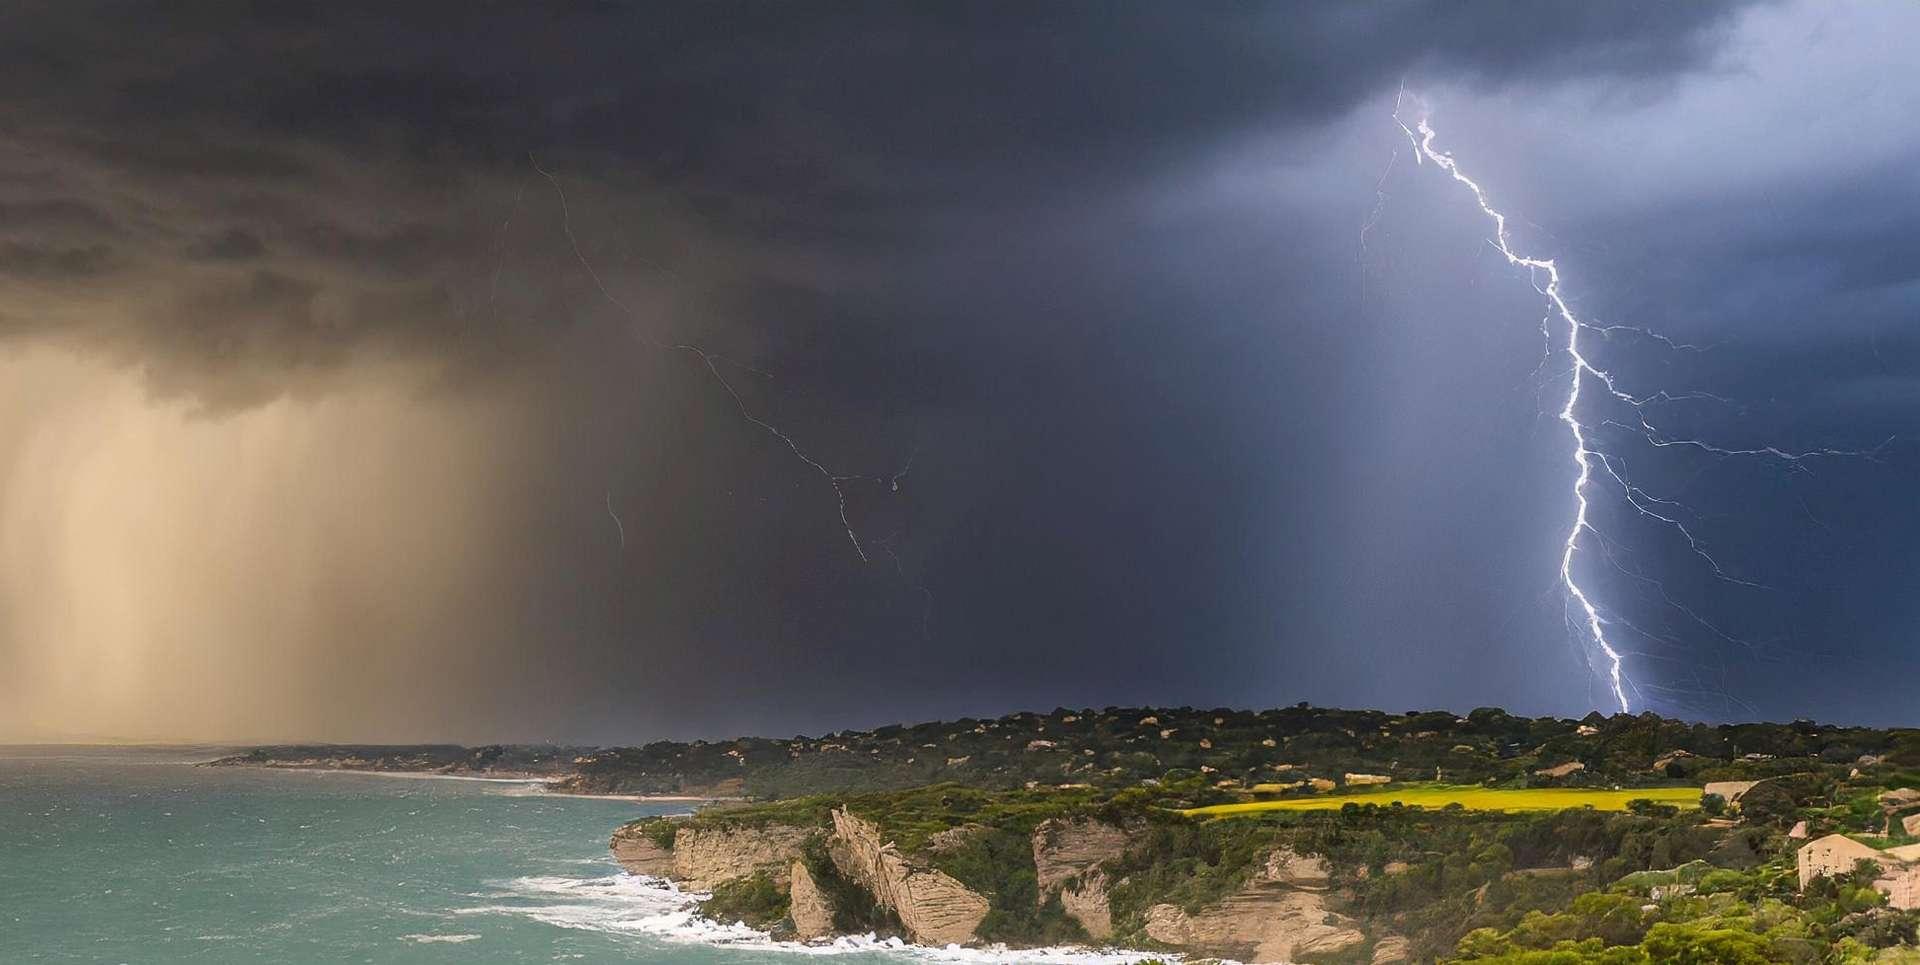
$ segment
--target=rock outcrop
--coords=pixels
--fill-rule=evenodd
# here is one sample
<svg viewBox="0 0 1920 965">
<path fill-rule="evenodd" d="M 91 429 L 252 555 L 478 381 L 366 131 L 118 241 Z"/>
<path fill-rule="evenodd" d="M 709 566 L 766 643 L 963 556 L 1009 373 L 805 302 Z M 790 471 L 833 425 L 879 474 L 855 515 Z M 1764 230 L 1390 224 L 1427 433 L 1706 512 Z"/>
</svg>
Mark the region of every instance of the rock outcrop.
<svg viewBox="0 0 1920 965">
<path fill-rule="evenodd" d="M 1092 939 L 1103 940 L 1113 935 L 1112 916 L 1108 893 L 1111 883 L 1099 866 L 1124 855 L 1133 840 L 1127 829 L 1093 819 L 1049 819 L 1038 826 L 1031 838 L 1038 889 L 1037 900 L 1043 903 L 1058 892 L 1065 913 L 1079 923 Z"/>
<path fill-rule="evenodd" d="M 669 848 L 660 846 L 651 836 L 643 832 L 641 823 L 634 823 L 617 828 L 611 839 L 610 847 L 615 860 L 631 874 L 662 878 L 673 877 L 673 851 Z"/>
<path fill-rule="evenodd" d="M 1165 904 L 1148 909 L 1144 929 L 1149 938 L 1195 953 L 1219 956 L 1250 963 L 1294 962 L 1298 956 L 1336 954 L 1363 943 L 1367 939 L 1353 920 L 1328 910 L 1325 893 L 1332 877 L 1326 859 L 1282 848 L 1274 851 L 1245 888 L 1198 914 L 1189 914 L 1177 906 Z"/>
<path fill-rule="evenodd" d="M 1038 889 L 1042 900 L 1062 887 L 1069 880 L 1082 875 L 1104 862 L 1122 857 L 1132 840 L 1126 829 L 1105 822 L 1089 819 L 1054 819 L 1043 821 L 1035 830 L 1031 838 Z"/>
<path fill-rule="evenodd" d="M 1157 905 L 1148 910 L 1144 929 L 1148 937 L 1189 952 L 1225 957 L 1248 963 L 1284 963 L 1296 961 L 1300 956 L 1337 954 L 1361 944 L 1367 939 L 1351 919 L 1328 911 L 1321 893 L 1294 890 L 1270 883 L 1256 883 L 1194 916 L 1172 904 Z"/>
<path fill-rule="evenodd" d="M 1411 961 L 1412 954 L 1410 942 L 1404 936 L 1390 935 L 1380 939 L 1373 948 L 1370 965 L 1397 965 Z"/>
<path fill-rule="evenodd" d="M 709 890 L 719 882 L 766 872 L 779 884 L 784 885 L 804 843 L 814 831 L 803 827 L 774 825 L 757 828 L 681 828 L 676 834 L 674 848 L 675 878 L 696 890 Z"/>
<path fill-rule="evenodd" d="M 910 863 L 891 842 L 884 841 L 877 826 L 842 809 L 832 812 L 834 831 L 829 843 L 829 853 L 840 873 L 867 890 L 880 905 L 895 913 L 911 940 L 928 945 L 962 944 L 977 939 L 976 930 L 990 908 L 987 899 L 944 872 Z"/>
<path fill-rule="evenodd" d="M 802 861 L 794 861 L 790 871 L 790 906 L 789 915 L 797 938 L 802 941 L 809 941 L 834 934 L 834 909 Z"/>
<path fill-rule="evenodd" d="M 1113 937 L 1113 928 L 1109 889 L 1110 885 L 1106 872 L 1095 870 L 1084 874 L 1078 881 L 1063 888 L 1060 895 L 1064 912 L 1081 925 L 1091 939 L 1099 941 Z"/>
<path fill-rule="evenodd" d="M 764 871 L 783 886 L 805 840 L 814 832 L 808 828 L 782 825 L 734 828 L 699 828 L 683 826 L 676 830 L 672 849 L 662 848 L 636 824 L 618 829 L 609 843 L 615 858 L 630 873 L 670 878 L 693 890 L 705 891 L 726 880 L 748 877 Z"/>
<path fill-rule="evenodd" d="M 1286 848 L 1279 848 L 1269 855 L 1260 872 L 1259 880 L 1303 889 L 1314 890 L 1324 889 L 1330 881 L 1331 872 L 1326 860 L 1318 855 L 1303 855 Z"/>
</svg>

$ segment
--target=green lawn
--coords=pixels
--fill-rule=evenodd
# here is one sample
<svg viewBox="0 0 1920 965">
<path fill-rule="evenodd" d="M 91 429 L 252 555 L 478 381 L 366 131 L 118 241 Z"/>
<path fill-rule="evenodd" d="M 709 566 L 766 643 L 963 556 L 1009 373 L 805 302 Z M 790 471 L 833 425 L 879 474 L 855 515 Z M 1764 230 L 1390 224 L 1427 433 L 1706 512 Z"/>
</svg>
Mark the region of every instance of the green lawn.
<svg viewBox="0 0 1920 965">
<path fill-rule="evenodd" d="M 1698 806 L 1702 791 L 1697 787 L 1668 787 L 1616 790 L 1569 788 L 1512 789 L 1424 784 L 1411 784 L 1356 793 L 1207 806 L 1180 812 L 1192 816 L 1229 816 L 1270 811 L 1322 810 L 1337 809 L 1347 803 L 1389 805 L 1395 802 L 1437 809 L 1455 803 L 1469 809 L 1506 811 L 1551 810 L 1589 806 L 1599 810 L 1622 811 L 1631 800 L 1642 799 L 1689 808 Z"/>
</svg>

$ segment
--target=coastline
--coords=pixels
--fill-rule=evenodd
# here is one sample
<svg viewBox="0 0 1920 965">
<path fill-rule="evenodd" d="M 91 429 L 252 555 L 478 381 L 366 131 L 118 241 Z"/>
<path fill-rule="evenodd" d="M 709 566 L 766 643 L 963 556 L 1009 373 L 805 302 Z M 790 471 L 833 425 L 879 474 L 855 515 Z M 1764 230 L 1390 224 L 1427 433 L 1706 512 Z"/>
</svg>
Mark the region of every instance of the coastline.
<svg viewBox="0 0 1920 965">
<path fill-rule="evenodd" d="M 529 913 L 527 904 L 503 902 L 498 898 L 543 899 L 559 902 L 557 906 L 533 906 L 533 914 L 558 927 L 628 936 L 638 935 L 674 945 L 777 956 L 782 960 L 845 955 L 877 955 L 893 961 L 934 965 L 1134 965 L 1146 961 L 1183 962 L 1187 955 L 1093 945 L 1052 945 L 1021 948 L 998 943 L 971 945 L 919 945 L 897 937 L 880 938 L 870 933 L 843 934 L 811 941 L 774 938 L 769 932 L 739 922 L 706 917 L 698 907 L 706 892 L 686 890 L 666 879 L 620 871 L 606 876 L 532 876 L 510 880 L 492 902 L 457 910 L 454 914 Z"/>
<path fill-rule="evenodd" d="M 433 772 L 302 766 L 283 766 L 268 764 L 222 764 L 217 766 L 255 770 L 319 774 L 345 774 L 423 780 L 447 780 L 524 786 L 529 796 L 562 797 L 646 803 L 675 803 L 698 804 L 746 801 L 746 798 L 682 795 L 649 795 L 601 794 L 550 790 L 548 786 L 560 777 L 525 774 L 511 777 L 437 773 Z M 196 762 L 195 766 L 209 766 L 213 762 Z"/>
</svg>

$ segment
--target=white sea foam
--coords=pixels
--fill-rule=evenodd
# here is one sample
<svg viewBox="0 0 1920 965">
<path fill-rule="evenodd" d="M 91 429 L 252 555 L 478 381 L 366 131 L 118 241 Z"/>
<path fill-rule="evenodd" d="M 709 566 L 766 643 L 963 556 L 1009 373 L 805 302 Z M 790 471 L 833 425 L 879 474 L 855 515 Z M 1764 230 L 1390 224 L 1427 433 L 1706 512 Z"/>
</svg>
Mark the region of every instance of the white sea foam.
<svg viewBox="0 0 1920 965">
<path fill-rule="evenodd" d="M 844 936 L 816 943 L 782 942 L 741 923 L 724 924 L 699 917 L 696 904 L 707 895 L 683 890 L 663 879 L 621 873 L 603 877 L 529 876 L 498 883 L 487 904 L 458 909 L 455 913 L 470 915 L 498 914 L 520 916 L 558 927 L 650 937 L 668 943 L 708 945 L 809 956 L 826 956 L 881 952 L 904 960 L 959 965 L 994 965 L 998 963 L 1027 963 L 1033 965 L 1129 965 L 1151 957 L 1176 962 L 1179 956 L 1068 947 L 1012 950 L 1001 946 L 930 948 L 872 936 Z"/>
<path fill-rule="evenodd" d="M 399 936 L 401 940 L 406 940 L 421 944 L 444 943 L 459 944 L 478 940 L 483 937 L 478 934 L 464 933 L 462 934 L 412 934 Z"/>
</svg>

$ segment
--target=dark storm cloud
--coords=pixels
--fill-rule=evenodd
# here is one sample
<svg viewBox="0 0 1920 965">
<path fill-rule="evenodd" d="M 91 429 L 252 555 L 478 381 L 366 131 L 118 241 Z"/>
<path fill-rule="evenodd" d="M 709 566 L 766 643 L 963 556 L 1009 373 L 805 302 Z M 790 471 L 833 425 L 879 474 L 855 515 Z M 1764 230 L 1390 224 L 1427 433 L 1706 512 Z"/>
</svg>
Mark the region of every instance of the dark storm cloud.
<svg viewBox="0 0 1920 965">
<path fill-rule="evenodd" d="M 1567 453 L 1507 392 L 1538 362 L 1532 290 L 1485 259 L 1484 226 L 1409 156 L 1383 106 L 1399 83 L 1474 93 L 1519 118 L 1482 141 L 1448 125 L 1449 146 L 1517 159 L 1490 179 L 1535 210 L 1613 179 L 1516 140 L 1565 134 L 1575 111 L 1524 113 L 1535 93 L 1574 91 L 1591 114 L 1628 116 L 1725 67 L 1727 33 L 1769 5 L 1702 3 L 1457 4 L 748 4 L 382 5 L 22 4 L 0 13 L 0 89 L 27 92 L 0 129 L 0 283 L 0 329 L 136 367 L 160 394 L 236 420 L 287 394 L 309 401 L 404 369 L 453 407 L 510 399 L 531 425 L 501 442 L 509 474 L 473 483 L 494 510 L 444 529 L 480 532 L 509 592 L 451 591 L 448 623 L 398 642 L 353 632 L 379 615 L 338 603 L 345 648 L 417 648 L 423 681 L 409 715 L 327 722 L 338 736 L 464 736 L 633 738 L 637 732 L 775 730 L 1060 702 L 1511 701 L 1568 710 L 1564 676 L 1528 660 L 1561 645 L 1556 614 L 1514 616 L 1510 596 L 1550 588 Z M 1896 298 L 1843 311 L 1911 283 L 1911 214 L 1871 176 L 1816 185 L 1725 185 L 1700 174 L 1685 190 L 1643 182 L 1552 221 L 1606 319 L 1712 328 L 1733 317 L 1756 322 L 1686 373 L 1752 402 L 1752 435 L 1782 426 L 1814 445 L 1871 404 L 1875 430 L 1910 417 L 1911 341 L 1882 339 L 1879 381 L 1857 379 L 1869 359 L 1807 336 L 1806 318 L 1878 329 L 1911 307 Z M 1809 496 L 1696 467 L 1664 480 L 1701 499 Z M 1398 148 L 1391 211 L 1363 265 L 1352 248 L 1382 166 Z M 1757 146 L 1681 138 L 1680 171 L 1734 168 Z M 843 480 L 847 518 L 873 559 L 861 567 L 814 459 Z M 1797 362 L 1831 376 L 1770 399 L 1770 377 Z M 324 689 L 360 686 L 345 659 L 316 661 Z M 655 349 L 685 340 L 721 354 L 722 385 L 693 354 Z M 753 419 L 780 426 L 806 461 Z"/>
<path fill-rule="evenodd" d="M 0 273 L 33 279 L 72 280 L 91 278 L 106 273 L 111 267 L 111 252 L 106 246 L 56 247 L 6 241 L 0 243 Z"/>
<path fill-rule="evenodd" d="M 391 307 L 370 290 L 404 278 L 452 292 L 499 285 L 485 269 L 500 240 L 482 226 L 505 218 L 514 193 L 551 207 L 545 184 L 526 184 L 528 156 L 546 156 L 566 178 L 605 180 L 610 191 L 672 198 L 684 216 L 738 249 L 733 277 L 667 281 L 691 288 L 774 285 L 763 249 L 816 246 L 818 258 L 899 250 L 925 241 L 952 212 L 1103 192 L 1197 156 L 1250 129 L 1279 130 L 1332 117 L 1412 68 L 1507 83 L 1594 73 L 1654 79 L 1699 64 L 1737 4 L 1546 4 L 1515 8 L 1440 3 L 1223 5 L 1201 14 L 1169 4 L 911 6 L 893 3 L 482 6 L 425 4 L 255 8 L 242 15 L 223 5 L 20 3 L 0 17 L 0 84 L 37 93 L 10 118 L 9 137 L 29 151 L 19 170 L 60 183 L 69 196 L 0 197 L 0 225 L 109 234 L 124 222 L 143 235 L 124 252 L 156 272 L 178 257 L 203 264 L 244 260 L 337 293 L 336 305 Z M 293 345 L 223 357 L 256 367 L 354 357 L 357 341 L 400 327 L 411 332 L 386 344 L 462 356 L 462 347 L 420 336 L 527 322 L 465 315 L 434 320 L 356 317 L 320 328 L 299 322 L 272 326 Z M 96 244 L 13 250 L 13 271 L 73 277 L 105 271 L 108 260 Z M 193 371 L 220 377 L 197 334 L 223 322 L 204 318 L 183 338 Z M 629 231 L 642 244 L 691 227 L 665 223 Z M 139 350 L 164 356 L 176 340 L 157 331 Z M 214 242 L 189 218 L 231 222 Z M 198 311 L 236 302 L 189 291 Z M 367 207 L 348 216 L 338 202 L 357 194 Z M 113 326 L 111 337 L 124 342 L 138 317 Z M 595 310 L 573 298 L 567 317 Z M 233 373 L 256 384 L 270 372 Z M 481 341 L 518 341 L 504 330 Z"/>
<path fill-rule="evenodd" d="M 236 228 L 204 237 L 190 246 L 186 252 L 188 257 L 195 260 L 228 261 L 241 261 L 258 257 L 266 253 L 266 246 L 258 237 L 242 229 Z"/>
<path fill-rule="evenodd" d="M 39 232 L 69 230 L 79 230 L 89 232 L 108 232 L 114 227 L 112 219 L 98 208 L 78 200 L 67 198 L 46 199 L 0 202 L 0 224 L 10 230 Z"/>
</svg>

